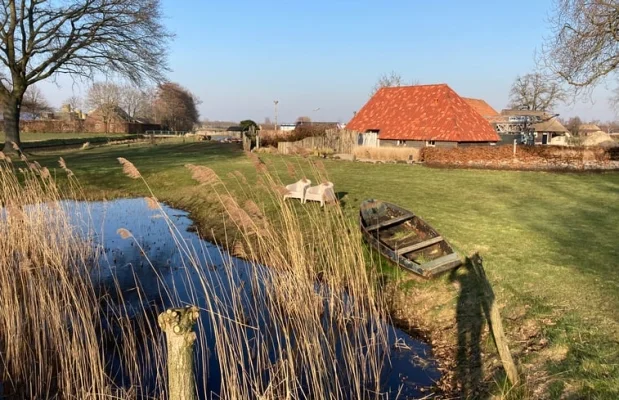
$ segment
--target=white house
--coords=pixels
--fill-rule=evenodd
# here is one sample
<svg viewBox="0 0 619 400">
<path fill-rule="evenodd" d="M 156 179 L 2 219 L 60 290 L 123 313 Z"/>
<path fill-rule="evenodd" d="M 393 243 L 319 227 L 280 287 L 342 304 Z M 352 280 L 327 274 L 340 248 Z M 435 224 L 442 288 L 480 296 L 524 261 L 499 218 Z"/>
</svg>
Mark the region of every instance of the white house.
<svg viewBox="0 0 619 400">
<path fill-rule="evenodd" d="M 279 125 L 278 126 L 278 130 L 285 131 L 291 131 L 295 130 L 296 126 L 296 124 L 294 123 L 284 123 Z"/>
</svg>

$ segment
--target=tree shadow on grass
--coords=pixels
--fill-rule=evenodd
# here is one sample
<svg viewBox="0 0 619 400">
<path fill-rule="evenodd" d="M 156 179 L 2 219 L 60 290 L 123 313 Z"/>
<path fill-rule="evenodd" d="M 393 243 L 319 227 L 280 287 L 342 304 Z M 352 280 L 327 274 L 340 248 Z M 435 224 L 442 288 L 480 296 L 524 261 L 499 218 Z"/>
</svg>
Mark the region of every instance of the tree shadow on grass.
<svg viewBox="0 0 619 400">
<path fill-rule="evenodd" d="M 482 350 L 482 337 L 484 325 L 489 319 L 491 305 L 494 300 L 494 295 L 485 273 L 481 256 L 475 254 L 471 257 L 466 259 L 463 266 L 451 272 L 449 277 L 450 281 L 459 283 L 460 289 L 456 310 L 456 317 L 458 341 L 456 359 L 456 378 L 462 398 L 486 398 L 483 373 Z"/>
</svg>

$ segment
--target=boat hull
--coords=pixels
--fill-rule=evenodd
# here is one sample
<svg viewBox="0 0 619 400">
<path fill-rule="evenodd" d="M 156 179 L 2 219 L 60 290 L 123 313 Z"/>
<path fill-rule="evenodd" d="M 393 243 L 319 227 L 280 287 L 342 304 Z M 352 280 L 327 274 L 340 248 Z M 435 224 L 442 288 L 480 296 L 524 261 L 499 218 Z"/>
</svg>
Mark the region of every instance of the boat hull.
<svg viewBox="0 0 619 400">
<path fill-rule="evenodd" d="M 462 264 L 460 257 L 443 237 L 438 234 L 431 226 L 413 213 L 394 204 L 375 200 L 367 200 L 362 203 L 360 210 L 360 226 L 364 240 L 381 254 L 395 264 L 412 273 L 425 278 L 432 278 L 444 272 L 455 268 Z"/>
</svg>

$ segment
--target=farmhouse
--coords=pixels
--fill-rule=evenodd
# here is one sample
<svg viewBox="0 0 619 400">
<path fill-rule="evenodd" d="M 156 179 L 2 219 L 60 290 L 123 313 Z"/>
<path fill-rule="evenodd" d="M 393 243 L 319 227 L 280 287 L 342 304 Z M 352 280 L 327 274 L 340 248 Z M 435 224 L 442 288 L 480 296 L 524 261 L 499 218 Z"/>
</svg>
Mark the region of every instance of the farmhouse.
<svg viewBox="0 0 619 400">
<path fill-rule="evenodd" d="M 571 136 L 567 128 L 565 128 L 556 118 L 552 118 L 545 121 L 536 123 L 532 125 L 535 137 L 535 144 L 567 144 L 566 139 Z"/>
<path fill-rule="evenodd" d="M 501 110 L 501 116 L 493 119 L 493 124 L 505 142 L 512 142 L 516 139 L 532 144 L 540 144 L 542 145 L 555 144 L 565 145 L 567 138 L 571 136 L 568 131 L 555 117 L 559 114 L 552 114 L 545 111 L 511 109 Z"/>
<path fill-rule="evenodd" d="M 84 121 L 84 127 L 87 132 L 108 133 L 122 133 L 126 134 L 143 133 L 149 130 L 161 130 L 161 125 L 157 124 L 153 124 L 143 121 L 139 121 L 130 117 L 128 113 L 118 106 L 102 106 L 88 113 Z"/>
<path fill-rule="evenodd" d="M 85 120 L 88 131 L 110 133 L 127 133 L 125 126 L 131 122 L 132 122 L 130 116 L 121 108 L 117 106 L 101 106 L 89 112 Z"/>
<path fill-rule="evenodd" d="M 482 145 L 496 143 L 500 138 L 487 120 L 466 101 L 446 84 L 437 84 L 433 85 L 424 85 L 381 88 L 353 118 L 347 125 L 347 129 L 359 132 L 363 137 L 359 142 L 370 143 L 378 142 L 379 146 L 397 146 L 420 147 L 430 146 L 445 147 L 453 147 L 467 145 Z"/>
<path fill-rule="evenodd" d="M 481 115 L 485 118 L 488 119 L 501 115 L 484 100 L 482 99 L 467 98 L 462 98 Z"/>
<path fill-rule="evenodd" d="M 588 136 L 595 133 L 600 132 L 601 130 L 599 126 L 595 124 L 583 124 L 579 126 L 578 131 L 578 135 L 583 136 Z"/>
</svg>

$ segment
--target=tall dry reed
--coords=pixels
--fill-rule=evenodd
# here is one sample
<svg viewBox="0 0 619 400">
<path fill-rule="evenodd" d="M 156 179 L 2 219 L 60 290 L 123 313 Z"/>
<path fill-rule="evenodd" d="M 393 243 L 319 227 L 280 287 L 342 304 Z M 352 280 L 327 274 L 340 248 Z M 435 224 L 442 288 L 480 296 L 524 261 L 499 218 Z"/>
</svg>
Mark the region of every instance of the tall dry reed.
<svg viewBox="0 0 619 400">
<path fill-rule="evenodd" d="M 244 185 L 235 193 L 243 193 L 244 199 L 234 198 L 227 188 L 218 183 L 208 188 L 208 193 L 217 192 L 230 225 L 236 227 L 237 235 L 231 229 L 228 238 L 235 237 L 232 249 L 252 262 L 249 290 L 231 294 L 227 302 L 209 300 L 207 317 L 217 334 L 216 351 L 224 384 L 222 398 L 304 398 L 311 394 L 313 398 L 381 398 L 380 376 L 388 362 L 386 304 L 373 288 L 372 277 L 368 275 L 359 231 L 343 213 L 338 204 L 322 209 L 308 205 L 300 209 L 291 202 L 285 202 L 279 191 L 283 184 L 276 175 L 268 171 L 253 155 L 252 160 L 260 169 L 262 188 L 249 189 Z M 323 165 L 316 165 L 311 169 L 314 181 L 327 180 Z M 234 286 L 234 270 L 230 265 L 225 285 Z M 205 283 L 201 289 L 206 293 L 212 293 L 214 289 Z M 240 368 L 237 360 L 250 360 Z M 195 173 L 193 164 L 189 169 Z M 269 329 L 264 328 L 267 320 Z"/>
<path fill-rule="evenodd" d="M 197 331 L 201 358 L 195 361 L 204 375 L 196 378 L 207 382 L 211 346 L 221 378 L 220 398 L 233 399 L 329 398 L 334 399 L 381 398 L 381 374 L 388 364 L 386 307 L 368 275 L 359 233 L 336 204 L 323 209 L 284 202 L 279 191 L 283 185 L 261 160 L 253 160 L 260 172 L 261 185 L 253 187 L 240 174 L 234 174 L 242 189 L 232 192 L 208 168 L 193 165 L 188 171 L 204 188 L 204 192 L 219 199 L 229 229 L 224 243 L 248 260 L 247 275 L 240 280 L 238 264 L 226 255 L 223 273 L 213 274 L 203 258 L 204 248 L 192 248 L 152 193 L 143 206 L 159 210 L 182 259 L 175 268 L 186 277 L 182 296 L 177 286 L 166 285 L 158 266 L 145 259 L 163 287 L 159 303 L 183 307 L 187 301 L 200 305 L 203 323 Z M 92 243 L 89 228 L 77 228 L 69 204 L 61 201 L 65 196 L 78 197 L 82 190 L 64 160 L 59 163 L 68 175 L 67 194 L 60 191 L 48 172 L 36 164 L 20 173 L 10 162 L 0 159 L 0 200 L 2 204 L 0 234 L 0 379 L 7 394 L 16 398 L 122 398 L 165 397 L 165 349 L 153 317 L 160 309 L 143 307 L 136 310 L 124 301 L 121 282 L 103 294 L 90 279 L 99 251 Z M 111 347 L 120 354 L 123 366 L 123 387 L 117 387 L 118 377 L 111 376 L 107 351 Z M 128 160 L 119 160 L 128 177 L 145 181 L 138 168 Z M 126 228 L 117 233 L 142 250 L 140 241 Z M 317 182 L 327 179 L 323 166 L 314 166 L 311 178 Z M 147 293 L 137 279 L 133 289 L 139 298 Z M 209 387 L 202 387 L 200 397 L 211 398 Z M 211 336 L 215 343 L 206 343 Z"/>
<path fill-rule="evenodd" d="M 141 348 L 137 344 L 147 331 L 156 343 L 159 333 L 148 319 L 131 319 L 128 310 L 123 309 L 123 288 L 113 288 L 106 293 L 100 292 L 91 278 L 95 275 L 101 248 L 94 244 L 94 232 L 88 209 L 78 208 L 65 198 L 82 198 L 82 191 L 74 175 L 62 158 L 59 162 L 67 177 L 61 190 L 46 167 L 42 167 L 36 162 L 30 163 L 26 155 L 20 156 L 28 168 L 15 167 L 6 156 L 0 159 L 0 384 L 7 399 L 44 398 L 77 399 L 111 399 L 140 397 L 145 365 L 156 373 L 163 360 L 162 347 Z M 110 347 L 124 360 L 125 386 L 119 387 L 115 376 L 110 375 Z M 108 327 L 114 327 L 114 334 Z"/>
<path fill-rule="evenodd" d="M 104 373 L 104 365 L 98 353 L 99 302 L 92 289 L 88 272 L 96 255 L 85 234 L 77 230 L 60 203 L 62 196 L 48 170 L 35 163 L 28 163 L 26 156 L 22 155 L 23 160 L 29 164 L 29 169 L 17 169 L 4 158 L 0 163 L 0 200 L 2 208 L 0 218 L 0 353 L 0 380 L 3 384 L 5 395 L 17 398 L 44 398 L 53 397 L 61 393 L 63 398 L 84 398 L 89 396 L 114 394 Z"/>
</svg>

